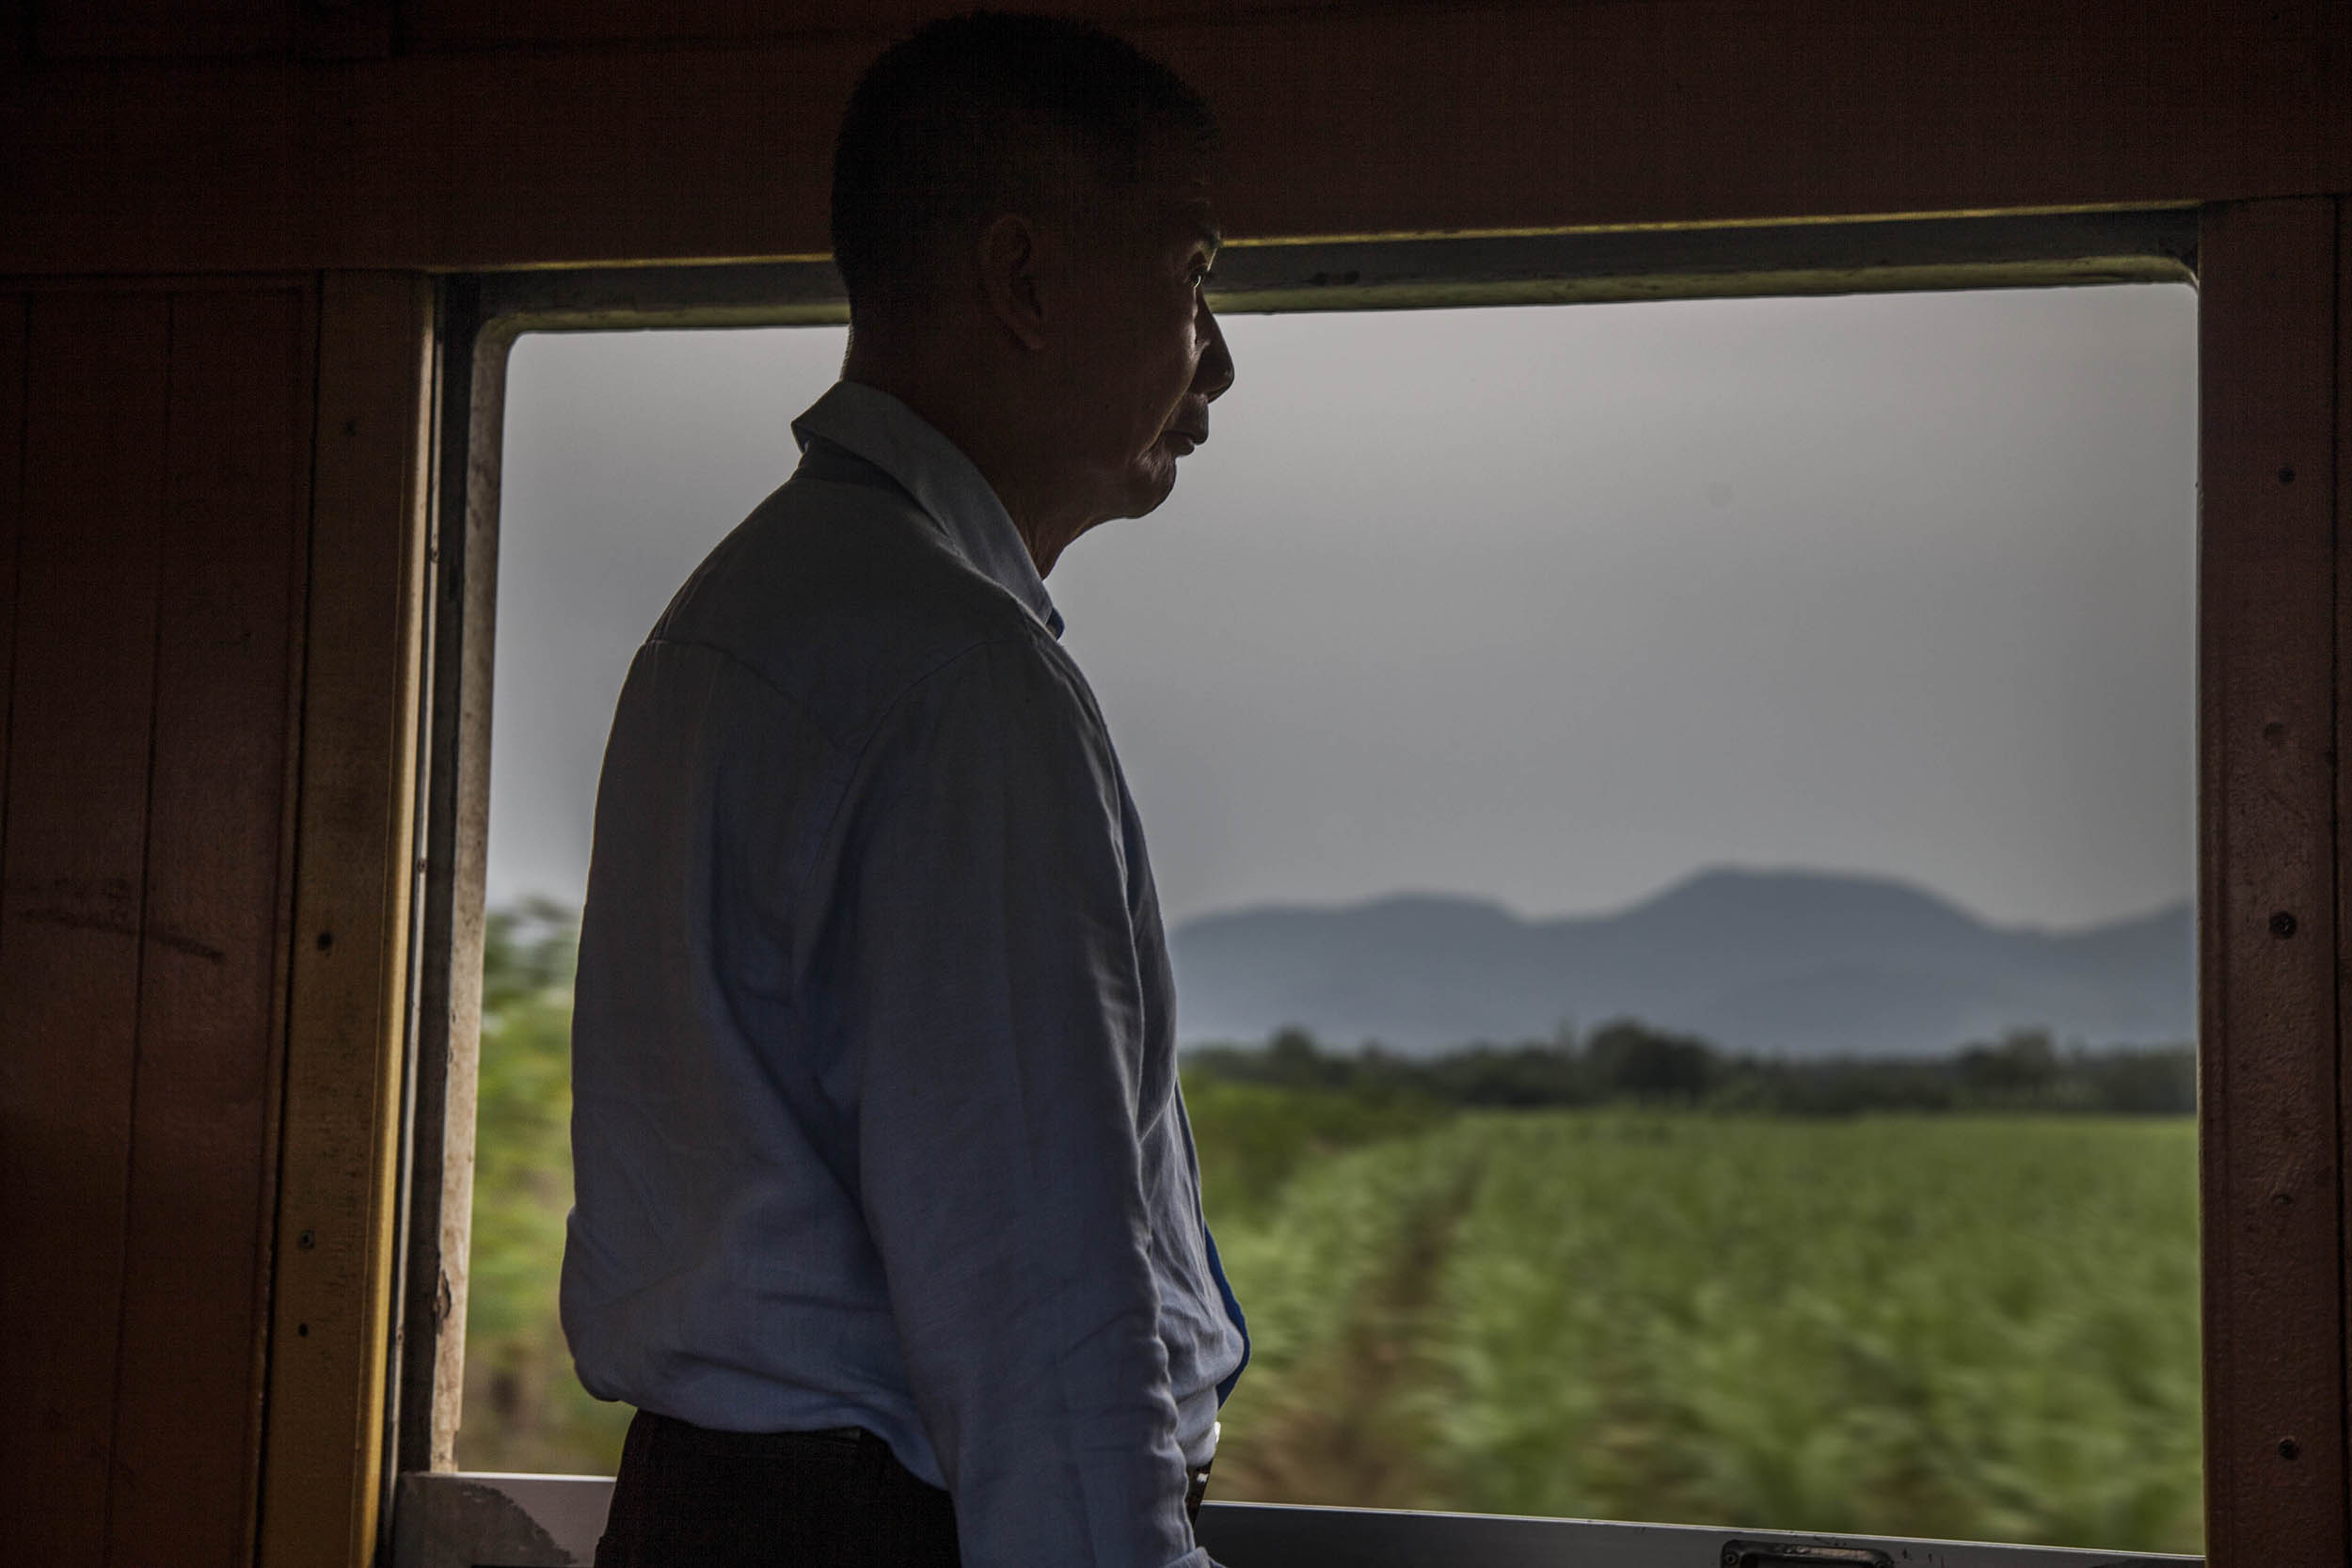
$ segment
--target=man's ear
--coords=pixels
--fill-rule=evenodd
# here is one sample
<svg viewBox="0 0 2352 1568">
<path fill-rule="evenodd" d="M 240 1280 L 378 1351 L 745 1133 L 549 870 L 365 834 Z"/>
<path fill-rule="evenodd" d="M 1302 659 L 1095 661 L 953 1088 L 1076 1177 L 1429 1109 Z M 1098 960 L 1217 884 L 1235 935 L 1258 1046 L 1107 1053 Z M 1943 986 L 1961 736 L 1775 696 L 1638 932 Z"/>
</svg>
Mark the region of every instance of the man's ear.
<svg viewBox="0 0 2352 1568">
<path fill-rule="evenodd" d="M 1009 213 L 994 218 L 982 232 L 978 244 L 978 261 L 983 290 L 999 324 L 1026 348 L 1035 351 L 1044 346 L 1047 315 L 1046 292 L 1041 276 L 1041 236 L 1029 218 Z"/>
</svg>

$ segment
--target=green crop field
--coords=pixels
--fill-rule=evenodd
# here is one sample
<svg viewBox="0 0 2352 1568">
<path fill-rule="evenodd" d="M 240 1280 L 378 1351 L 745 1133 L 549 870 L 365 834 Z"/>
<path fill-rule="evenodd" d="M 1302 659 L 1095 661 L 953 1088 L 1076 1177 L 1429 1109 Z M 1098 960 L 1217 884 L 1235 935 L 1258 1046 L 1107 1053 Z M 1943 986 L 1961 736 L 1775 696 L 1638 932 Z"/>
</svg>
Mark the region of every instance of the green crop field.
<svg viewBox="0 0 2352 1568">
<path fill-rule="evenodd" d="M 2200 1547 L 2195 1134 L 2188 1118 L 2039 1115 L 1784 1117 L 1623 1110 L 1461 1111 L 1409 1098 L 1279 1087 L 1196 1075 L 1186 1081 L 1209 1215 L 1256 1338 L 1255 1361 L 1225 1412 L 1216 1497 L 1802 1528 L 2192 1551 Z M 554 1293 L 569 1193 L 566 966 L 553 950 L 506 954 L 485 1022 L 461 1465 L 611 1473 L 628 1412 L 591 1400 L 569 1375 Z"/>
<path fill-rule="evenodd" d="M 1211 1081 L 1192 1090 L 1211 1219 L 1257 1338 L 1257 1359 L 1228 1408 L 1218 1496 L 2185 1550 L 2199 1550 L 2200 1468 L 2194 1125 L 2183 1118 L 1893 1117 L 1808 1120 L 1615 1111 L 1468 1114 L 1397 1131 L 1349 1125 L 1311 1094 Z"/>
</svg>

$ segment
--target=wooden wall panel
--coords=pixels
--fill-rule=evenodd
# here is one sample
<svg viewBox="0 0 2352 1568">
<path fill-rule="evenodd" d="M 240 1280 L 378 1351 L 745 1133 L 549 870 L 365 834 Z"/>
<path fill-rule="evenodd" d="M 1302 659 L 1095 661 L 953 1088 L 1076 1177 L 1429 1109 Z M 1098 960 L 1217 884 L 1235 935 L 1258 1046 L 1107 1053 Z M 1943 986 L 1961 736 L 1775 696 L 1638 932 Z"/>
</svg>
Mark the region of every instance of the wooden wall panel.
<svg viewBox="0 0 2352 1568">
<path fill-rule="evenodd" d="M 2010 0 L 1889 6 L 1864 0 L 1656 0 L 1649 4 L 1481 8 L 1404 24 L 1379 15 L 1293 19 L 1219 29 L 1168 29 L 1165 46 L 1173 62 L 1212 90 L 1239 159 L 1225 203 L 1238 233 L 1344 233 L 1387 227 L 1430 230 L 1910 212 L 2242 196 L 2318 189 L 2317 97 L 2326 2 L 2252 5 L 2224 0 Z"/>
<path fill-rule="evenodd" d="M 2201 990 L 2207 1546 L 2216 1568 L 2345 1560 L 2344 1264 L 2340 1244 L 2336 694 L 2337 554 L 2334 534 L 2336 202 L 2317 199 L 2218 209 L 2208 214 L 2201 245 Z"/>
<path fill-rule="evenodd" d="M 2330 189 L 2352 157 L 2328 133 L 2343 118 L 2327 59 L 2340 0 L 2006 0 L 1891 7 L 1876 0 L 1626 0 L 1575 5 L 1393 6 L 1307 15 L 1152 22 L 1130 30 L 1197 80 L 1228 120 L 1227 229 L 1241 237 L 1653 223 L 2284 196 Z M 822 252 L 830 140 L 850 84 L 893 28 L 864 28 L 782 42 L 425 55 L 313 71 L 291 62 L 146 73 L 35 72 L 0 103 L 0 273 L 302 266 L 435 267 L 782 256 Z"/>
<path fill-rule="evenodd" d="M 250 1559 L 279 1053 L 291 657 L 310 454 L 309 292 L 287 288 L 178 293 L 174 296 L 146 895 L 146 954 L 139 998 L 139 1072 L 134 1116 L 110 1531 L 113 1562 L 229 1566 Z"/>
<path fill-rule="evenodd" d="M 2335 456 L 2332 502 L 2338 551 L 2336 577 L 2336 685 L 2339 752 L 2351 739 L 2352 718 L 2344 707 L 2352 695 L 2352 550 L 2344 546 L 2352 542 L 2352 198 L 2337 199 L 2335 350 Z M 2337 1032 L 2337 1172 L 2339 1180 L 2339 1285 L 2346 1309 L 2346 1330 L 2352 1334 L 2352 953 L 2340 950 L 2338 963 L 2340 995 Z M 2340 943 L 2352 943 L 2352 836 L 2344 830 L 2352 820 L 2352 768 L 2338 768 L 2337 892 Z M 2338 1484 L 2348 1513 L 2352 1515 L 2352 1338 L 2346 1341 L 2345 1450 Z"/>
<path fill-rule="evenodd" d="M 2325 72 L 2321 87 L 2320 141 L 2323 160 L 2319 189 L 2338 194 L 2352 192 L 2352 5 L 2337 5 L 2326 8 L 2327 34 L 2320 48 Z"/>
<path fill-rule="evenodd" d="M 0 890 L 6 887 L 6 832 L 13 662 L 22 529 L 22 459 L 24 455 L 28 301 L 21 294 L 0 294 Z M 0 1240 L 13 1246 L 18 1212 L 9 1198 L 20 1178 L 19 1163 L 29 1156 L 14 1151 L 35 1107 L 21 1102 L 16 1073 L 6 1059 L 12 1053 L 0 1049 Z M 30 1317 L 30 1304 L 19 1304 L 9 1287 L 10 1269 L 0 1268 L 0 1332 Z M 0 1547 L 11 1546 L 19 1531 L 5 1523 L 10 1509 L 23 1501 L 0 1468 Z M 18 1424 L 40 1424 L 40 1409 L 29 1400 L 9 1404 Z M 4 992 L 0 994 L 0 1041 L 15 1014 Z M 9 1462 L 8 1438 L 0 1431 L 0 1467 Z M 5 927 L 0 926 L 0 954 L 6 953 Z"/>
<path fill-rule="evenodd" d="M 23 294 L 0 294 L 0 888 L 5 886 L 5 826 L 7 821 L 8 741 L 10 716 L 11 670 L 18 594 L 18 566 L 22 513 L 22 463 L 24 440 L 25 358 L 28 301 Z M 6 1100 L 0 1100 L 0 1116 L 12 1115 Z M 5 1148 L 0 1148 L 0 1161 L 6 1161 Z"/>
<path fill-rule="evenodd" d="M 0 317 L 0 1380 L 12 1416 L 0 1426 L 0 1556 L 10 1561 L 230 1563 L 248 1560 L 278 1040 L 291 645 L 309 448 L 308 288 L 276 288 L 70 290 L 10 298 Z"/>
<path fill-rule="evenodd" d="M 763 0 L 408 0 L 404 29 L 412 47 L 429 52 L 672 41 L 773 42 L 800 37 L 850 33 L 892 38 L 925 19 L 974 8 L 946 0 L 829 0 L 828 4 L 782 7 Z M 1259 14 L 1335 16 L 1375 9 L 1383 0 L 1024 0 L 1019 10 L 1083 16 L 1101 24 L 1128 29 L 1156 22 L 1244 18 Z"/>
<path fill-rule="evenodd" d="M 30 313 L 24 496 L 0 928 L 0 1097 L 8 1123 L 0 1143 L 0 1234 L 8 1237 L 8 1267 L 0 1270 L 0 1383 L 24 1415 L 0 1424 L 0 1557 L 65 1568 L 103 1561 L 113 1441 L 141 965 L 164 445 L 168 299 L 159 294 L 36 296 Z"/>
<path fill-rule="evenodd" d="M 293 41 L 300 0 L 34 0 L 31 34 L 34 55 L 44 62 L 129 58 L 203 59 L 286 54 Z"/>
<path fill-rule="evenodd" d="M 385 1437 L 402 1064 L 405 1033 L 424 552 L 423 481 L 428 440 L 432 298 L 427 279 L 410 275 L 328 275 L 320 297 L 315 467 L 302 711 L 300 792 L 275 1272 L 258 1560 L 266 1568 L 364 1561 L 375 1548 Z"/>
</svg>

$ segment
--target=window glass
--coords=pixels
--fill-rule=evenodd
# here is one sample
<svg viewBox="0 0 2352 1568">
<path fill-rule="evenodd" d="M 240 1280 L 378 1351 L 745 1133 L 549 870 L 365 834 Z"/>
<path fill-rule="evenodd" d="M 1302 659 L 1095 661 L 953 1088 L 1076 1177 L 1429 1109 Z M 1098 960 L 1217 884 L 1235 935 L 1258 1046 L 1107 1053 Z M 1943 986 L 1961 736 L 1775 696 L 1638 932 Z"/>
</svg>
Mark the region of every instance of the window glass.
<svg viewBox="0 0 2352 1568">
<path fill-rule="evenodd" d="M 1257 1341 L 1225 1419 L 1213 1496 L 2198 1550 L 2200 1500 L 2192 959 L 2194 294 L 2140 288 L 1228 318 L 1238 377 L 1165 508 L 1079 541 L 1049 583 L 1110 723 L 1147 827 L 1174 953 L 1206 1207 Z M 792 467 L 788 422 L 833 377 L 839 329 L 529 337 L 516 348 L 507 407 L 489 855 L 492 907 L 462 1465 L 471 1468 L 610 1469 L 626 1416 L 578 1390 L 553 1314 L 564 1207 L 567 966 L 605 727 L 633 646 L 699 557 Z"/>
</svg>

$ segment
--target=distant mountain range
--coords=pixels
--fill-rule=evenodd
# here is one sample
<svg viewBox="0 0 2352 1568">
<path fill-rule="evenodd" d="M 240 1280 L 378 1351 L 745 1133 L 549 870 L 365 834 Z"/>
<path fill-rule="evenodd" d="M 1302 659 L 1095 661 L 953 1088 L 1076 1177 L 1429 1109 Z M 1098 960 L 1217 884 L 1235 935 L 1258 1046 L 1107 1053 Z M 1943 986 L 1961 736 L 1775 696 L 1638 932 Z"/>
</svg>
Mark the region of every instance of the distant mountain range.
<svg viewBox="0 0 2352 1568">
<path fill-rule="evenodd" d="M 2017 1028 L 2047 1028 L 2056 1038 L 2099 1045 L 2179 1043 L 2194 1037 L 2194 920 L 2186 904 L 2137 919 L 2066 932 L 1989 926 L 1934 894 L 1894 880 L 1814 873 L 1711 870 L 1616 914 L 1527 921 L 1491 901 L 1406 895 L 1343 909 L 1263 908 L 1201 916 L 1172 931 L 1182 1039 L 1255 1041 L 1294 1023 L 1338 1046 L 1371 1040 L 1419 1054 L 1482 1039 L 1502 1042 L 1550 1037 L 1564 1021 L 1583 1030 L 1621 1016 L 1705 1037 L 1727 1050 L 1804 1056 L 1936 1054 Z"/>
</svg>

